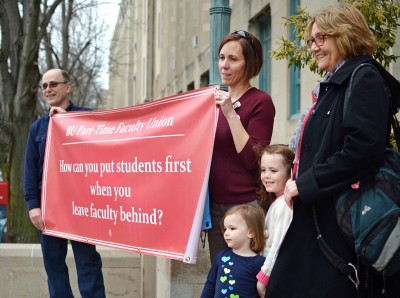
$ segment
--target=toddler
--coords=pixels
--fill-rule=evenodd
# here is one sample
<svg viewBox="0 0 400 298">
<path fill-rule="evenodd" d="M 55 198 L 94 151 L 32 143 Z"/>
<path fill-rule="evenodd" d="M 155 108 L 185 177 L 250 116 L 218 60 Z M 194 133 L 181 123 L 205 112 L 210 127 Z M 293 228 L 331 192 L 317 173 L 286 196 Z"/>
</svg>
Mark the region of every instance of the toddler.
<svg viewBox="0 0 400 298">
<path fill-rule="evenodd" d="M 228 246 L 228 248 L 221 251 L 217 254 L 213 262 L 210 270 L 201 296 L 202 298 L 227 297 L 258 297 L 256 276 L 264 262 L 265 258 L 258 254 L 263 250 L 265 242 L 264 229 L 265 225 L 264 214 L 262 208 L 246 204 L 231 207 L 225 214 L 221 224 L 224 239 Z"/>
</svg>

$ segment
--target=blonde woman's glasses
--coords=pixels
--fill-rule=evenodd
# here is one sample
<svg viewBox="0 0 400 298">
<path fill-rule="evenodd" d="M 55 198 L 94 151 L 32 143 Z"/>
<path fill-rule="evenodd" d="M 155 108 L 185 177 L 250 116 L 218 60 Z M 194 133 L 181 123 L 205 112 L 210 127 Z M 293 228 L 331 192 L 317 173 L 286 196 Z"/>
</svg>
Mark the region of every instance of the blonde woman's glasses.
<svg viewBox="0 0 400 298">
<path fill-rule="evenodd" d="M 320 34 L 322 35 L 318 35 L 313 38 L 306 41 L 308 48 L 311 48 L 313 43 L 314 43 L 319 47 L 323 45 L 326 39 L 327 35 L 325 34 Z"/>
</svg>

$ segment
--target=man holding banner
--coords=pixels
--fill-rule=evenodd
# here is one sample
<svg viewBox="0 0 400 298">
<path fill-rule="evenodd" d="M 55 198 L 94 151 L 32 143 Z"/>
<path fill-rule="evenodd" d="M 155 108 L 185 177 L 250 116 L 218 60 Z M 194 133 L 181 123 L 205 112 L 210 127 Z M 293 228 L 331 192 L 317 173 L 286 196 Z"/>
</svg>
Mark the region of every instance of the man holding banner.
<svg viewBox="0 0 400 298">
<path fill-rule="evenodd" d="M 52 236 L 42 234 L 45 228 L 42 216 L 41 201 L 43 164 L 44 160 L 46 140 L 49 122 L 49 118 L 53 113 L 61 111 L 73 111 L 90 110 L 88 109 L 74 105 L 69 99 L 69 94 L 72 89 L 70 78 L 67 72 L 60 69 L 51 69 L 44 74 L 42 80 L 41 88 L 46 101 L 51 107 L 50 112 L 34 122 L 31 127 L 28 139 L 25 158 L 24 184 L 25 198 L 27 202 L 29 211 L 29 216 L 32 223 L 39 231 L 45 269 L 48 277 L 48 285 L 50 297 L 73 297 L 73 295 L 69 281 L 68 269 L 65 260 L 67 254 L 68 240 Z M 71 240 L 77 270 L 79 291 L 83 297 L 105 297 L 105 291 L 102 270 L 102 263 L 101 258 L 94 245 Z"/>
<path fill-rule="evenodd" d="M 206 192 L 217 117 L 214 99 L 215 85 L 151 101 L 147 103 L 110 110 L 80 111 L 72 113 L 56 113 L 49 121 L 44 161 L 41 194 L 42 217 L 45 227 L 43 234 L 150 255 L 170 258 L 193 264 L 197 262 L 197 253 Z M 71 185 L 79 185 L 79 187 L 67 187 Z"/>
</svg>

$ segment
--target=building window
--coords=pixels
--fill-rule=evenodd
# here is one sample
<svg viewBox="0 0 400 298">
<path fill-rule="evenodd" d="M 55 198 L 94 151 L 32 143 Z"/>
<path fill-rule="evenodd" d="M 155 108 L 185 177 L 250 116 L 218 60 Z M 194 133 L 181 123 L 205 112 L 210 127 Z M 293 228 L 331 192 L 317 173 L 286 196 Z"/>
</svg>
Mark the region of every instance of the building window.
<svg viewBox="0 0 400 298">
<path fill-rule="evenodd" d="M 271 59 L 270 55 L 271 47 L 271 19 L 270 12 L 268 9 L 268 13 L 264 14 L 258 19 L 259 25 L 260 41 L 262 45 L 263 51 L 263 66 L 260 72 L 259 77 L 259 88 L 264 91 L 270 94 L 271 92 Z"/>
<path fill-rule="evenodd" d="M 209 86 L 210 82 L 209 75 L 209 71 L 207 71 L 201 75 L 200 80 L 200 88 Z"/>
<path fill-rule="evenodd" d="M 290 119 L 298 117 L 300 113 L 300 91 L 301 83 L 300 70 L 299 68 L 291 67 L 290 70 Z M 290 0 L 290 15 L 296 14 L 298 12 L 298 8 L 300 4 L 300 0 Z M 294 27 L 292 24 L 290 27 L 290 40 L 294 41 L 299 45 L 299 41 L 295 35 L 294 31 Z"/>
<path fill-rule="evenodd" d="M 191 83 L 187 85 L 187 91 L 194 90 L 195 89 L 194 86 L 194 82 L 192 81 Z"/>
</svg>

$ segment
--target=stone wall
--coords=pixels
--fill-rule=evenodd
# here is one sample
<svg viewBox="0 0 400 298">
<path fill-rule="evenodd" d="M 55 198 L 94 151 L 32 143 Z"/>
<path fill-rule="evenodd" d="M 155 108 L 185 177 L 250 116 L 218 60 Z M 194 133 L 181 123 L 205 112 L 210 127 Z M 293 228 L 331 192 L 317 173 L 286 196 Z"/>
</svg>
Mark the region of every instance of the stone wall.
<svg viewBox="0 0 400 298">
<path fill-rule="evenodd" d="M 47 286 L 47 277 L 43 265 L 41 249 L 39 244 L 0 244 L 0 298 L 40 298 L 49 297 Z M 97 248 L 102 257 L 103 263 L 103 273 L 105 281 L 106 295 L 109 298 L 128 298 L 141 297 L 140 291 L 141 283 L 141 256 L 134 253 L 110 249 L 102 247 Z M 81 297 L 77 285 L 77 278 L 73 256 L 72 249 L 69 245 L 67 260 L 67 264 L 69 268 L 71 285 L 75 298 Z"/>
<path fill-rule="evenodd" d="M 157 257 L 142 255 L 131 252 L 112 249 L 98 246 L 97 248 L 102 257 L 104 278 L 107 298 L 199 298 L 210 267 L 208 243 L 205 248 L 199 247 L 198 263 L 194 265 L 188 264 L 178 261 Z M 47 286 L 47 277 L 43 265 L 41 249 L 39 244 L 0 244 L 0 298 L 42 298 L 49 297 Z M 75 298 L 81 297 L 77 286 L 77 278 L 72 249 L 70 245 L 66 261 L 69 268 L 71 285 Z"/>
</svg>

